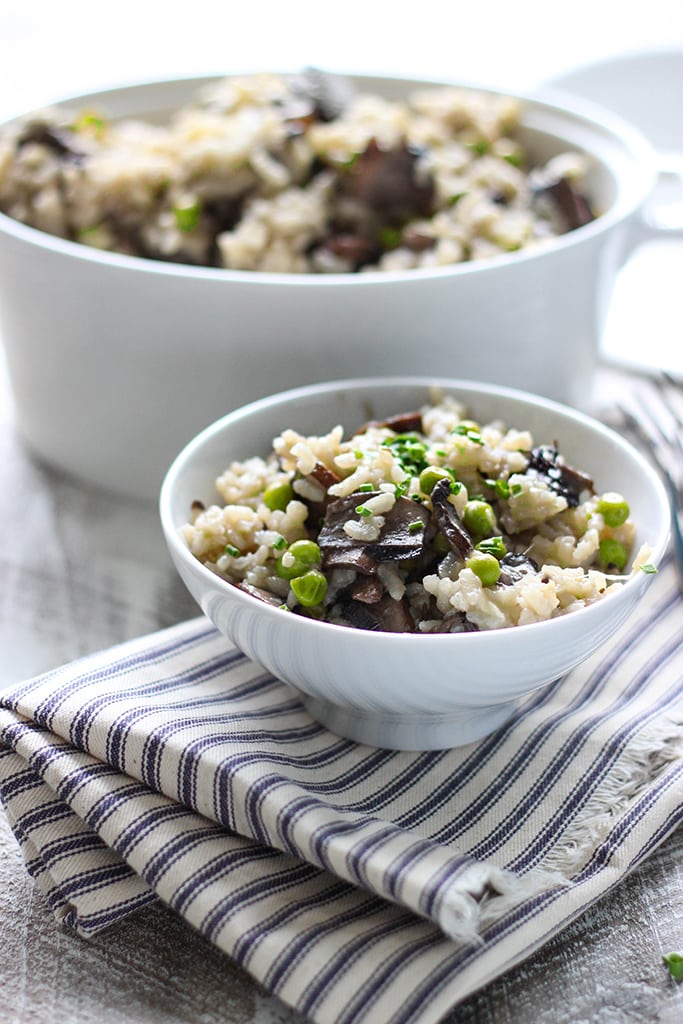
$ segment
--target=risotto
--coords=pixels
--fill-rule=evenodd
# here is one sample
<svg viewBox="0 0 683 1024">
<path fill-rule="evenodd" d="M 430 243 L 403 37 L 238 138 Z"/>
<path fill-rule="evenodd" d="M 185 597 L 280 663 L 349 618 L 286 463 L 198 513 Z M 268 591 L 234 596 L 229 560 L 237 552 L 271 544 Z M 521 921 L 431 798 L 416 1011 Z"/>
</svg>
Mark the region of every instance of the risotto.
<svg viewBox="0 0 683 1024">
<path fill-rule="evenodd" d="M 420 410 L 365 424 L 346 437 L 341 425 L 322 436 L 304 436 L 289 428 L 276 437 L 268 456 L 255 455 L 228 466 L 215 482 L 220 501 L 207 507 L 195 501 L 182 532 L 191 552 L 216 574 L 248 593 L 279 608 L 344 626 L 393 632 L 452 633 L 524 625 L 566 614 L 603 598 L 622 584 L 626 572 L 649 571 L 646 547 L 634 554 L 635 530 L 624 495 L 598 491 L 589 475 L 567 464 L 554 440 L 537 443 L 528 430 L 495 422 L 478 424 L 455 398 L 440 395 Z"/>
<path fill-rule="evenodd" d="M 590 222 L 596 216 L 585 188 L 587 161 L 581 153 L 564 153 L 539 166 L 520 141 L 520 102 L 509 97 L 448 86 L 416 89 L 401 103 L 370 94 L 352 94 L 346 81 L 313 70 L 297 75 L 252 75 L 226 78 L 160 124 L 131 119 L 109 120 L 106 111 L 50 109 L 7 126 L 0 138 L 0 212 L 49 233 L 93 247 L 145 258 L 249 271 L 315 273 L 404 270 L 445 266 L 525 249 Z"/>
</svg>

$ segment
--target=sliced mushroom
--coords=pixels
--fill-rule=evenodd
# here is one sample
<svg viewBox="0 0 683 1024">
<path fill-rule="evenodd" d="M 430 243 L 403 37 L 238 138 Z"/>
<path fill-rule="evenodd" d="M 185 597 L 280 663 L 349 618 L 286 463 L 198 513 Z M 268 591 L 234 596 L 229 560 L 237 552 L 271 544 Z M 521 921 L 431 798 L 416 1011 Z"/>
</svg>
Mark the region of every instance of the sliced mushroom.
<svg viewBox="0 0 683 1024">
<path fill-rule="evenodd" d="M 401 223 L 417 216 L 425 217 L 431 215 L 435 191 L 434 181 L 431 176 L 419 177 L 415 171 L 419 152 L 405 143 L 391 149 L 382 149 L 373 138 L 365 150 L 339 180 L 342 193 L 351 196 L 392 223 Z"/>
<path fill-rule="evenodd" d="M 532 450 L 529 457 L 528 468 L 540 475 L 547 483 L 551 490 L 565 498 L 569 506 L 574 507 L 578 505 L 582 494 L 586 491 L 593 493 L 594 487 L 592 478 L 587 474 L 568 465 L 560 454 L 556 445 L 542 445 Z"/>
<path fill-rule="evenodd" d="M 396 633 L 415 632 L 415 626 L 406 600 L 402 599 L 398 601 L 385 594 L 380 601 L 371 605 L 356 601 L 351 601 L 343 607 L 343 615 L 350 625 L 362 629 Z"/>
<path fill-rule="evenodd" d="M 310 100 L 312 106 L 320 120 L 327 121 L 332 121 L 341 116 L 353 97 L 354 91 L 351 82 L 345 77 L 329 73 L 315 67 L 307 67 L 304 72 L 291 80 L 291 87 L 296 94 Z"/>
<path fill-rule="evenodd" d="M 464 526 L 456 509 L 449 500 L 450 492 L 450 479 L 444 478 L 436 483 L 431 493 L 431 497 L 434 519 L 438 528 L 443 534 L 447 542 L 453 551 L 463 559 L 473 550 L 472 539 Z"/>
<path fill-rule="evenodd" d="M 517 553 L 509 552 L 500 559 L 500 564 L 501 572 L 498 581 L 498 585 L 512 585 L 521 579 L 526 575 L 538 573 L 538 566 L 536 562 L 523 553 Z"/>
<path fill-rule="evenodd" d="M 429 631 L 431 633 L 462 633 L 479 631 L 479 627 L 468 619 L 464 612 L 457 612 L 446 616 Z"/>
<path fill-rule="evenodd" d="M 380 579 L 376 576 L 358 576 L 351 589 L 351 596 L 354 601 L 358 601 L 364 604 L 375 604 L 380 601 L 384 593 L 384 586 Z"/>
<path fill-rule="evenodd" d="M 533 189 L 536 195 L 549 197 L 558 209 L 569 230 L 573 230 L 591 222 L 595 217 L 585 197 L 577 191 L 570 180 L 566 177 L 561 177 L 551 181 L 545 182 Z"/>
<path fill-rule="evenodd" d="M 397 499 L 391 509 L 383 514 L 384 524 L 379 539 L 371 541 L 357 540 L 349 536 L 343 528 L 350 519 L 357 519 L 356 508 L 381 492 L 356 492 L 348 496 L 336 500 L 328 504 L 323 524 L 317 539 L 320 547 L 324 566 L 353 568 L 362 573 L 374 574 L 382 561 L 398 562 L 418 558 L 423 552 L 429 538 L 430 512 L 425 506 L 403 497 Z"/>
<path fill-rule="evenodd" d="M 17 151 L 29 144 L 35 144 L 43 146 L 62 159 L 66 159 L 75 163 L 81 163 L 85 158 L 85 154 L 74 147 L 72 134 L 66 130 L 42 121 L 29 122 L 17 139 L 16 144 Z"/>
<path fill-rule="evenodd" d="M 244 581 L 240 581 L 237 585 L 239 589 L 265 603 L 280 608 L 283 603 L 283 599 L 275 594 L 259 587 L 254 586 Z"/>
<path fill-rule="evenodd" d="M 321 462 L 317 462 L 310 475 L 315 481 L 327 490 L 335 484 L 340 482 L 340 477 Z"/>
</svg>

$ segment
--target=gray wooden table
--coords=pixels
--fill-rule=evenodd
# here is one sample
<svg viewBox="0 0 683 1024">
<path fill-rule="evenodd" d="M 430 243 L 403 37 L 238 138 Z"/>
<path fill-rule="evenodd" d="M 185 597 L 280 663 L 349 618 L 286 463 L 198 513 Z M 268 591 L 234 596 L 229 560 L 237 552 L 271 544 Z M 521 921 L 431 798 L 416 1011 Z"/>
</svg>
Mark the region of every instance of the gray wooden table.
<svg viewBox="0 0 683 1024">
<path fill-rule="evenodd" d="M 0 688 L 84 654 L 198 614 L 196 608 L 176 576 L 166 552 L 153 506 L 128 502 L 91 491 L 30 460 L 15 433 L 7 392 L 0 399 Z M 86 942 L 57 926 L 44 900 L 26 873 L 14 838 L 0 811 L 0 1024 L 83 1024 L 133 1022 L 160 1024 L 291 1024 L 299 1018 L 263 992 L 243 972 L 164 907 L 155 905 Z M 683 831 L 677 832 L 629 879 L 525 963 L 461 1004 L 448 1019 L 450 1024 L 642 1024 L 683 1022 L 683 985 L 676 986 L 661 962 L 662 952 L 683 949 Z"/>
</svg>

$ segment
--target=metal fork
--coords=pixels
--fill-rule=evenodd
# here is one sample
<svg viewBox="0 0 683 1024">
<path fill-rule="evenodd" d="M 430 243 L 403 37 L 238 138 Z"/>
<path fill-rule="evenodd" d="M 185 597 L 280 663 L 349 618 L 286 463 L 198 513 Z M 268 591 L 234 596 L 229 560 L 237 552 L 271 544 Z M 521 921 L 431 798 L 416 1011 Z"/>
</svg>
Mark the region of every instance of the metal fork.
<svg viewBox="0 0 683 1024">
<path fill-rule="evenodd" d="M 625 423 L 634 435 L 646 448 L 662 476 L 669 493 L 671 507 L 674 553 L 680 589 L 683 593 L 683 389 L 680 382 L 666 372 L 650 381 L 650 386 L 642 385 L 631 393 L 637 408 L 630 408 L 626 403 L 618 402 L 618 409 Z"/>
</svg>

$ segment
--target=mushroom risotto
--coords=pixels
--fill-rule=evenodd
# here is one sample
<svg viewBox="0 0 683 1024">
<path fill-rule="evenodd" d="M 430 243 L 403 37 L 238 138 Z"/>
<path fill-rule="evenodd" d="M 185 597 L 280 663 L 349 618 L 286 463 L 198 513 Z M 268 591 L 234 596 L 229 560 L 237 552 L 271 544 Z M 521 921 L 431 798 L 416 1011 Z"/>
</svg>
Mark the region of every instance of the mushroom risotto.
<svg viewBox="0 0 683 1024">
<path fill-rule="evenodd" d="M 323 436 L 306 437 L 289 428 L 274 439 L 272 453 L 232 463 L 215 482 L 222 502 L 207 507 L 196 501 L 182 533 L 192 553 L 214 572 L 254 597 L 288 611 L 351 627 L 392 632 L 453 633 L 521 625 L 552 618 L 591 604 L 621 585 L 625 571 L 651 570 L 644 547 L 632 558 L 636 531 L 624 495 L 598 491 L 589 475 L 567 464 L 555 441 L 536 442 L 529 431 L 495 422 L 479 425 L 453 397 L 440 397 L 420 410 L 365 424 L 347 438 L 339 425 Z"/>
<path fill-rule="evenodd" d="M 352 94 L 347 81 L 311 69 L 299 75 L 253 75 L 228 78 L 204 92 L 162 124 L 131 119 L 109 120 L 105 110 L 50 109 L 8 125 L 0 138 L 0 210 L 15 219 L 52 234 L 101 249 L 147 258 L 246 271 L 325 273 L 440 267 L 521 250 L 590 222 L 595 215 L 585 189 L 586 158 L 580 153 L 561 153 L 540 165 L 525 149 L 520 132 L 521 103 L 514 98 L 450 86 L 417 88 L 402 102 L 371 94 Z"/>
</svg>

